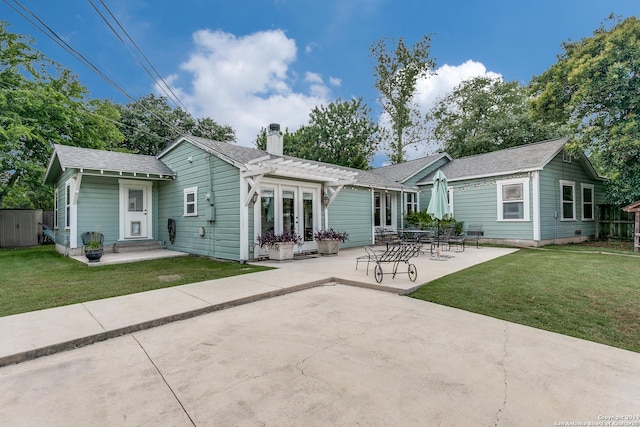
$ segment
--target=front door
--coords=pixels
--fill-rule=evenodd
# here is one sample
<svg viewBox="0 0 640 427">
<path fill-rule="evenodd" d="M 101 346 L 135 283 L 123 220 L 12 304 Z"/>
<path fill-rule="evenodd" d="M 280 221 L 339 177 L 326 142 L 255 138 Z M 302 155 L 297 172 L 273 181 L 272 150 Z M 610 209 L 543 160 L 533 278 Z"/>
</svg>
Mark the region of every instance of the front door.
<svg viewBox="0 0 640 427">
<path fill-rule="evenodd" d="M 144 239 L 151 238 L 151 183 L 132 181 L 134 182 L 121 182 L 121 229 L 120 236 L 124 239 Z"/>
</svg>

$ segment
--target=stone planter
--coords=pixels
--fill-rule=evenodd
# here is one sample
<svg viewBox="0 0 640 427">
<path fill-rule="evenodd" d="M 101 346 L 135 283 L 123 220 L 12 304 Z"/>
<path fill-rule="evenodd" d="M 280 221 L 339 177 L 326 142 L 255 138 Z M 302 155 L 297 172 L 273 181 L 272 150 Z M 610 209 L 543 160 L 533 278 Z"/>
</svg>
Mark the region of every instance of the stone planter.
<svg viewBox="0 0 640 427">
<path fill-rule="evenodd" d="M 338 254 L 340 246 L 340 240 L 321 240 L 317 242 L 318 253 L 322 255 L 333 255 Z"/>
<path fill-rule="evenodd" d="M 290 242 L 282 242 L 284 243 L 279 243 L 268 245 L 269 259 L 274 260 L 282 261 L 283 260 L 289 260 L 293 259 L 293 249 L 296 243 Z"/>
</svg>

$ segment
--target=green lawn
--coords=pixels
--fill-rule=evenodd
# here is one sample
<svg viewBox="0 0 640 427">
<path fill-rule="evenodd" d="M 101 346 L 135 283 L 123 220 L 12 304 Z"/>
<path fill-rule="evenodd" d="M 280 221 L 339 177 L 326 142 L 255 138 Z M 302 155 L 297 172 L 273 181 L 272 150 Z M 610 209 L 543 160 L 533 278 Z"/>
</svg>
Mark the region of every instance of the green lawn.
<svg viewBox="0 0 640 427">
<path fill-rule="evenodd" d="M 205 257 L 188 256 L 97 267 L 90 267 L 56 253 L 52 245 L 32 248 L 0 250 L 0 316 L 8 315 L 99 299 L 213 279 L 264 270 L 268 268 L 240 264 L 236 262 L 218 262 Z"/>
<path fill-rule="evenodd" d="M 627 252 L 627 256 L 604 254 L 596 252 L 524 249 L 517 252 L 476 266 L 445 277 L 425 285 L 409 296 L 534 327 L 630 350 L 640 353 L 640 256 L 631 256 L 632 252 Z"/>
</svg>

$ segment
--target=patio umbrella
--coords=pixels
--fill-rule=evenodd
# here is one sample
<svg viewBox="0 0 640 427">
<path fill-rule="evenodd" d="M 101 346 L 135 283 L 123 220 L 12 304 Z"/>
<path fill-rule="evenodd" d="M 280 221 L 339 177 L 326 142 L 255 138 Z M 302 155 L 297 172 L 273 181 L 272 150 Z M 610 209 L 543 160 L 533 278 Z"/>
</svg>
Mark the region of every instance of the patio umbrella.
<svg viewBox="0 0 640 427">
<path fill-rule="evenodd" d="M 437 244 L 439 250 L 439 224 L 442 219 L 450 213 L 447 194 L 447 179 L 444 173 L 439 169 L 434 176 L 431 198 L 427 208 L 427 213 L 428 213 L 437 219 Z"/>
</svg>

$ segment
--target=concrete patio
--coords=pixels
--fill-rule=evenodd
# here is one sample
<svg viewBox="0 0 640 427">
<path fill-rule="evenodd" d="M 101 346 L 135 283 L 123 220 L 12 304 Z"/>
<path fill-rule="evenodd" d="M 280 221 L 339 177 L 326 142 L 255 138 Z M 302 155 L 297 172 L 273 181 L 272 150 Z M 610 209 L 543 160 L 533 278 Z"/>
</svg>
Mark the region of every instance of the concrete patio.
<svg viewBox="0 0 640 427">
<path fill-rule="evenodd" d="M 640 413 L 640 354 L 417 300 L 398 296 L 436 278 L 513 252 L 512 248 L 472 248 L 439 262 L 425 254 L 412 260 L 418 268 L 418 281 L 412 283 L 401 268 L 395 280 L 387 273 L 379 285 L 363 264 L 355 270 L 355 259 L 364 253 L 363 248 L 342 250 L 338 256 L 312 257 L 286 262 L 259 262 L 277 269 L 0 318 L 0 419 L 10 426 L 129 425 L 235 425 L 376 426 L 473 425 L 481 426 L 580 425 L 606 425 Z M 123 262 L 122 258 L 105 258 L 104 262 Z"/>
<path fill-rule="evenodd" d="M 385 274 L 382 283 L 376 283 L 371 266 L 368 276 L 365 263 L 356 270 L 356 257 L 366 254 L 363 248 L 344 249 L 336 256 L 312 257 L 290 261 L 262 261 L 255 264 L 275 267 L 273 270 L 185 285 L 14 315 L 0 318 L 0 366 L 11 364 L 101 341 L 133 332 L 227 308 L 328 283 L 338 283 L 404 294 L 434 279 L 512 252 L 514 249 L 484 247 L 479 249 L 472 247 L 462 252 L 450 251 L 446 261 L 435 261 L 427 253 L 411 260 L 417 265 L 418 275 L 416 282 L 409 281 L 405 266 L 401 265 L 398 275 L 393 280 L 390 265 L 384 265 Z M 101 265 L 128 262 L 156 257 L 180 256 L 184 253 L 163 250 L 144 253 L 105 254 L 99 264 L 91 267 L 96 269 Z M 86 263 L 86 258 L 77 260 Z"/>
</svg>

